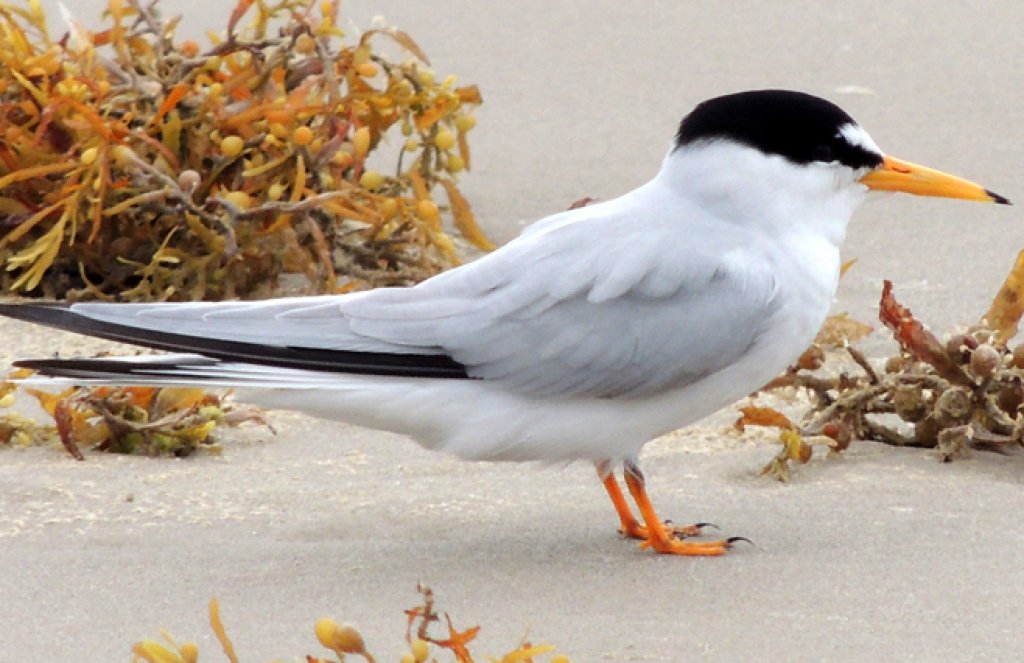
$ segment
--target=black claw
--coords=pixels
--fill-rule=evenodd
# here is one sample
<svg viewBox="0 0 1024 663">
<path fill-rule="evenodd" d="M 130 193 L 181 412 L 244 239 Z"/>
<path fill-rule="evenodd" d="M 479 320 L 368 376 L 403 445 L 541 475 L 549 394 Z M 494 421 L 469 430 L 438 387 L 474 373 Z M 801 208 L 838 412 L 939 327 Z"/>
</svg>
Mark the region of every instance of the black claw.
<svg viewBox="0 0 1024 663">
<path fill-rule="evenodd" d="M 721 531 L 719 527 L 715 524 L 710 522 L 700 522 L 693 525 L 698 529 L 702 529 L 706 527 L 710 527 L 716 530 Z"/>
<path fill-rule="evenodd" d="M 745 537 L 739 536 L 731 537 L 726 539 L 726 543 L 730 545 L 730 546 L 735 543 L 741 541 L 745 542 L 753 546 L 755 545 L 751 540 Z"/>
</svg>

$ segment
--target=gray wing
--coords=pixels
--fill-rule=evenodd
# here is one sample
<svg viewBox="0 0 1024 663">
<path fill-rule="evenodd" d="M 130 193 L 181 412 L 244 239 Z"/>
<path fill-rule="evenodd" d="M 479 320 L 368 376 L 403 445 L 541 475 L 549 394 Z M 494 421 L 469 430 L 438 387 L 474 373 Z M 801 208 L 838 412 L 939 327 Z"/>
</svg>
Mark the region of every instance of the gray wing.
<svg viewBox="0 0 1024 663">
<path fill-rule="evenodd" d="M 448 356 L 464 366 L 469 376 L 496 381 L 516 391 L 537 396 L 639 396 L 689 384 L 736 361 L 757 339 L 774 309 L 775 284 L 768 266 L 751 253 L 725 243 L 710 227 L 699 233 L 700 223 L 687 223 L 690 234 L 681 237 L 679 225 L 669 217 L 643 220 L 607 204 L 584 208 L 548 221 L 541 232 L 531 232 L 475 262 L 440 275 L 413 288 L 383 289 L 348 296 L 299 298 L 250 303 L 166 305 L 76 305 L 73 310 L 96 319 L 188 335 L 306 348 Z"/>
<path fill-rule="evenodd" d="M 367 298 L 345 308 L 353 332 L 399 344 L 430 341 L 467 368 L 469 376 L 498 381 L 512 389 L 537 396 L 639 396 L 689 384 L 736 361 L 755 342 L 774 310 L 775 283 L 768 266 L 708 237 L 681 239 L 657 228 L 611 223 L 567 226 L 545 234 L 542 242 L 524 238 L 470 271 L 423 284 L 420 295 L 396 292 L 389 303 Z M 600 242 L 594 242 L 593 232 L 605 232 Z"/>
</svg>

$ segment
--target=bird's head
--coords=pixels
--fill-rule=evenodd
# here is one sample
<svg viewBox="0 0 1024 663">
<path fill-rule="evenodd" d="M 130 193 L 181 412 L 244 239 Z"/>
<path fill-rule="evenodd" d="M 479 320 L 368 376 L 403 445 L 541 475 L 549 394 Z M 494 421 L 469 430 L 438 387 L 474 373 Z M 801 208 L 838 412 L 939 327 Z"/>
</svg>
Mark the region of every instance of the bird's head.
<svg viewBox="0 0 1024 663">
<path fill-rule="evenodd" d="M 1009 200 L 969 181 L 884 154 L 869 136 L 845 111 L 829 101 L 804 93 L 784 90 L 755 90 L 705 100 L 681 121 L 669 159 L 687 162 L 677 168 L 682 178 L 706 187 L 704 194 L 714 197 L 716 189 L 747 190 L 750 203 L 761 208 L 777 200 L 782 209 L 832 206 L 839 216 L 849 216 L 868 190 L 889 191 L 1007 204 Z M 703 180 L 702 167 L 708 171 Z"/>
</svg>

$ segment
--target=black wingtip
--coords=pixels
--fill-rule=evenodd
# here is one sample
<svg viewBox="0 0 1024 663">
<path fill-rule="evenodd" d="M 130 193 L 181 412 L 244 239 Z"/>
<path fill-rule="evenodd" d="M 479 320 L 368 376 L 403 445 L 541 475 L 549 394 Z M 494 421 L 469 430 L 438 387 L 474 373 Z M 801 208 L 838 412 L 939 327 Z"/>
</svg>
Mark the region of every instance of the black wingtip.
<svg viewBox="0 0 1024 663">
<path fill-rule="evenodd" d="M 996 204 L 1008 205 L 1012 205 L 1012 203 L 1009 199 L 994 192 L 986 189 L 985 192 L 992 200 Z"/>
<path fill-rule="evenodd" d="M 214 359 L 245 362 L 287 368 L 404 377 L 469 378 L 466 367 L 449 356 L 440 354 L 400 354 L 272 345 L 174 333 L 99 320 L 75 313 L 68 305 L 61 303 L 0 303 L 0 315 L 32 323 L 117 342 L 126 343 L 177 353 L 201 354 Z M 18 365 L 28 368 L 40 368 L 29 360 Z"/>
</svg>

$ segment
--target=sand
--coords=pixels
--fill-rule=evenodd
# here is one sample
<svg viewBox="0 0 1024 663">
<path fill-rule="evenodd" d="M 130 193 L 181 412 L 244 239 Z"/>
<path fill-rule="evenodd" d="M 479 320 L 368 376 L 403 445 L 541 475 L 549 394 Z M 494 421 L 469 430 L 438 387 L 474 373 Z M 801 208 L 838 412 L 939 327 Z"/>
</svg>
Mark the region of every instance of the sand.
<svg viewBox="0 0 1024 663">
<path fill-rule="evenodd" d="M 313 638 L 313 622 L 322 614 L 354 622 L 383 662 L 399 659 L 406 608 L 416 603 L 415 582 L 427 582 L 459 626 L 483 625 L 475 653 L 499 656 L 522 638 L 554 644 L 575 661 L 729 661 L 1018 660 L 1024 648 L 1020 627 L 1024 457 L 979 456 L 942 465 L 930 453 L 857 443 L 841 460 L 815 459 L 784 485 L 755 475 L 776 449 L 758 437 L 741 437 L 727 429 L 728 413 L 649 445 L 643 459 L 655 504 L 678 523 L 706 519 L 755 541 L 722 559 L 658 558 L 617 537 L 614 514 L 589 465 L 561 468 L 461 462 L 422 450 L 407 439 L 284 413 L 273 414 L 278 436 L 254 426 L 234 433 L 221 455 L 175 460 L 90 455 L 79 463 L 52 449 L 0 450 L 0 659 L 12 661 L 128 661 L 130 643 L 166 627 L 181 638 L 198 640 L 204 661 L 222 660 L 206 621 L 206 602 L 215 595 L 243 661 L 297 660 L 300 654 L 324 654 Z M 365 27 L 375 12 L 412 31 L 440 71 L 480 85 L 486 99 L 473 137 L 474 169 L 462 182 L 492 236 L 507 240 L 524 225 L 583 196 L 614 197 L 654 175 L 680 116 L 702 98 L 746 88 L 782 86 L 824 95 L 840 103 L 892 154 L 966 176 L 1016 200 L 1022 196 L 1024 93 L 1020 70 L 1024 4 L 1011 0 L 940 5 L 931 2 L 715 3 L 345 1 L 345 13 Z M 984 310 L 1024 241 L 1019 209 L 890 195 L 864 206 L 851 227 L 844 254 L 860 260 L 842 284 L 835 308 L 872 321 L 882 278 L 895 280 L 900 298 L 936 329 L 973 322 Z M 3 321 L 1 360 L 89 347 L 64 335 Z M 184 28 L 193 35 L 222 23 L 232 3 L 166 2 L 185 12 Z M 88 25 L 101 2 L 73 2 L 73 9 Z M 890 347 L 881 333 L 867 344 L 876 354 Z"/>
</svg>

